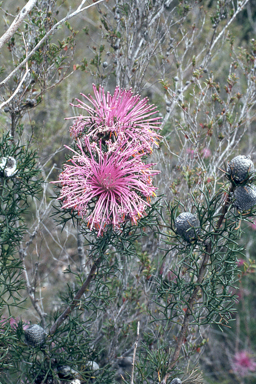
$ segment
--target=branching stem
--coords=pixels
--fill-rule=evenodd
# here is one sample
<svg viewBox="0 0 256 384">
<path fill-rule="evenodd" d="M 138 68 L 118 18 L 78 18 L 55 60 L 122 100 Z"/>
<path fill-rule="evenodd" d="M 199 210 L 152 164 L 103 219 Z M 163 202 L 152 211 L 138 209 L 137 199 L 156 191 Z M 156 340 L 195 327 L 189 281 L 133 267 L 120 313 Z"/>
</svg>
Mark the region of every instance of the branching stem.
<svg viewBox="0 0 256 384">
<path fill-rule="evenodd" d="M 61 20 L 55 24 L 53 26 L 28 54 L 27 56 L 13 71 L 0 83 L 0 87 L 5 85 L 16 72 L 23 68 L 24 64 L 26 64 L 29 59 L 37 50 L 48 37 L 53 34 L 58 27 L 68 20 L 72 19 L 71 18 L 76 16 L 85 10 L 89 9 L 91 7 L 96 5 L 100 3 L 105 0 L 98 0 L 98 1 L 92 4 L 82 8 L 78 7 L 78 9 L 72 13 L 68 15 Z M 83 0 L 82 5 L 84 2 Z"/>
<path fill-rule="evenodd" d="M 211 242 L 207 242 L 205 245 L 205 253 L 203 257 L 202 263 L 200 268 L 196 286 L 190 298 L 184 315 L 182 327 L 179 334 L 176 347 L 173 355 L 168 367 L 168 371 L 170 371 L 175 365 L 179 358 L 181 348 L 187 332 L 189 324 L 189 319 L 191 314 L 192 314 L 194 302 L 195 302 L 201 284 L 207 271 L 207 267 L 208 263 L 211 253 Z M 228 209 L 230 202 L 231 193 L 235 190 L 233 185 L 231 185 L 230 189 L 223 206 L 221 212 L 220 216 L 215 229 L 215 237 L 217 236 L 217 232 L 222 224 Z M 170 372 L 168 372 L 162 380 L 161 384 L 166 384 L 168 379 L 170 375 Z"/>
</svg>

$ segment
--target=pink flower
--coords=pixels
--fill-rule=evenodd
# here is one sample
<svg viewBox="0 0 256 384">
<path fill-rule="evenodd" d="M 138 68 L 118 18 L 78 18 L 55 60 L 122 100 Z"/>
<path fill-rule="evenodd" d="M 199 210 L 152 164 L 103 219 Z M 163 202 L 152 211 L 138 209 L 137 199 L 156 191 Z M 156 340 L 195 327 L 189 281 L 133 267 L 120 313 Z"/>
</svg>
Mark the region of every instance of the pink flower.
<svg viewBox="0 0 256 384">
<path fill-rule="evenodd" d="M 167 275 L 167 279 L 170 281 L 172 281 L 176 282 L 177 278 L 177 274 L 176 276 L 175 273 L 172 271 L 168 271 Z"/>
<path fill-rule="evenodd" d="M 136 224 L 137 220 L 143 215 L 147 206 L 150 206 L 150 196 L 155 196 L 155 192 L 156 188 L 152 185 L 152 177 L 160 172 L 150 169 L 153 164 L 146 164 L 142 162 L 143 152 L 142 154 L 143 146 L 137 146 L 132 142 L 125 143 L 114 152 L 103 152 L 101 143 L 96 149 L 96 154 L 92 152 L 91 144 L 88 138 L 84 139 L 87 151 L 85 153 L 79 139 L 78 146 L 80 152 L 70 149 L 76 154 L 68 161 L 72 164 L 65 164 L 64 169 L 59 178 L 62 185 L 62 189 L 59 199 L 63 200 L 63 208 L 70 208 L 76 210 L 88 223 L 91 229 L 95 228 L 98 229 L 98 236 L 103 233 L 106 226 L 110 224 L 115 228 L 119 228 L 120 224 L 129 219 L 132 223 Z"/>
<path fill-rule="evenodd" d="M 242 259 L 238 259 L 237 264 L 239 266 L 243 266 L 245 262 L 246 261 Z"/>
<path fill-rule="evenodd" d="M 251 356 L 249 352 L 245 351 L 240 351 L 235 354 L 232 364 L 233 371 L 239 375 L 243 377 L 247 375 L 248 375 L 249 371 L 254 371 L 256 367 L 256 363 L 255 362 Z"/>
<path fill-rule="evenodd" d="M 16 329 L 18 325 L 18 321 L 17 320 L 19 319 L 14 319 L 12 316 L 9 320 L 9 321 L 11 328 Z"/>
<path fill-rule="evenodd" d="M 211 152 L 209 148 L 203 148 L 202 153 L 203 158 L 209 158 L 211 156 Z"/>
<path fill-rule="evenodd" d="M 105 95 L 104 88 L 100 86 L 98 91 L 94 84 L 93 87 L 95 98 L 81 94 L 84 97 L 93 105 L 91 106 L 76 98 L 79 103 L 73 106 L 84 110 L 87 114 L 86 116 L 82 115 L 76 116 L 68 119 L 75 119 L 73 126 L 70 129 L 71 135 L 76 139 L 83 136 L 90 137 L 90 141 L 98 141 L 103 138 L 108 141 L 108 150 L 111 150 L 111 146 L 118 140 L 120 144 L 124 141 L 135 141 L 135 143 L 143 146 L 143 150 L 148 153 L 152 152 L 152 145 L 161 137 L 156 132 L 159 128 L 161 117 L 151 117 L 158 112 L 155 106 L 148 104 L 148 98 L 140 99 L 140 95 L 134 95 L 131 90 L 124 90 L 116 87 L 113 97 L 108 91 Z"/>
<path fill-rule="evenodd" d="M 14 318 L 12 317 L 7 320 L 5 316 L 4 315 L 0 321 L 0 323 L 2 323 L 2 326 L 6 326 L 9 323 L 12 329 L 16 330 L 16 329 L 18 326 L 18 324 L 20 320 L 19 318 Z M 27 329 L 29 327 L 29 323 L 27 322 L 26 321 L 23 325 L 23 330 Z M 1 325 L 0 326 L 1 328 Z"/>
<path fill-rule="evenodd" d="M 195 151 L 193 149 L 189 148 L 188 147 L 186 151 L 191 157 L 192 158 L 193 158 L 195 153 Z"/>
</svg>

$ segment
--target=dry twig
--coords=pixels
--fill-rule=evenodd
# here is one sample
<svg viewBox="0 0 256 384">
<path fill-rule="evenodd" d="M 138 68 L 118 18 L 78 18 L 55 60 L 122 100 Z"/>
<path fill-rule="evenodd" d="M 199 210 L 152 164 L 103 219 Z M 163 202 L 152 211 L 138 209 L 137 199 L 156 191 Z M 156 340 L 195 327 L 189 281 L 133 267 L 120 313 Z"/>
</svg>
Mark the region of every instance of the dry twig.
<svg viewBox="0 0 256 384">
<path fill-rule="evenodd" d="M 134 347 L 133 357 L 132 368 L 131 380 L 131 384 L 134 384 L 134 372 L 135 364 L 136 352 L 138 344 L 139 337 L 140 325 L 140 321 L 138 321 L 137 328 L 137 337 Z"/>
<path fill-rule="evenodd" d="M 27 15 L 33 8 L 35 5 L 37 1 L 38 0 L 29 0 L 25 6 L 22 9 L 6 32 L 3 35 L 0 39 L 0 50 L 6 41 L 7 42 L 10 38 L 11 38 L 23 21 L 24 19 Z"/>
</svg>

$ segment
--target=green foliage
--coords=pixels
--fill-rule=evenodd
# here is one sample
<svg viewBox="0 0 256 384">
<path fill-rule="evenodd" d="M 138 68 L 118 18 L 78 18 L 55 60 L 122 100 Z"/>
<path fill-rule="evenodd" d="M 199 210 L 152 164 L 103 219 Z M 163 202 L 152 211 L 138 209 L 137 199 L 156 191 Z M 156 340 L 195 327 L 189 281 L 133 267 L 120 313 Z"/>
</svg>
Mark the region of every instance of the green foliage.
<svg viewBox="0 0 256 384">
<path fill-rule="evenodd" d="M 11 156 L 17 161 L 17 173 L 11 177 L 7 177 L 3 172 L 0 178 L 0 220 L 1 235 L 0 242 L 1 250 L 0 254 L 3 259 L 6 259 L 6 255 L 11 254 L 13 250 L 20 242 L 24 233 L 25 227 L 23 223 L 23 216 L 28 210 L 31 197 L 35 197 L 41 189 L 40 184 L 36 178 L 39 172 L 36 165 L 36 153 L 21 145 L 13 143 L 13 138 L 8 134 L 3 136 L 0 145 L 0 158 L 7 158 Z"/>
<path fill-rule="evenodd" d="M 0 159 L 4 158 L 13 157 L 17 163 L 17 173 L 8 178 L 3 171 L 0 176 L 0 313 L 6 308 L 11 314 L 11 307 L 17 308 L 22 306 L 24 300 L 21 295 L 21 290 L 25 288 L 22 277 L 23 269 L 23 260 L 24 256 L 21 249 L 17 252 L 26 229 L 24 221 L 24 215 L 28 210 L 30 203 L 32 197 L 36 197 L 41 190 L 40 181 L 38 177 L 39 170 L 37 169 L 35 152 L 30 150 L 26 147 L 15 143 L 10 135 L 6 134 L 2 138 L 0 142 Z M 20 326 L 15 333 L 12 327 L 6 326 L 3 333 L 0 329 L 0 371 L 3 369 L 12 368 L 14 363 L 10 356 L 10 352 L 11 348 L 15 348 L 15 353 L 19 354 L 19 344 L 18 342 L 21 329 Z"/>
<path fill-rule="evenodd" d="M 203 192 L 204 201 L 200 201 L 200 206 L 194 197 L 194 206 L 201 224 L 201 231 L 197 241 L 190 245 L 186 244 L 183 240 L 173 234 L 175 232 L 174 221 L 180 209 L 179 203 L 167 206 L 170 216 L 170 231 L 166 241 L 171 247 L 167 250 L 165 258 L 171 252 L 177 253 L 177 262 L 172 270 L 169 271 L 168 278 L 158 279 L 159 289 L 159 296 L 163 299 L 162 312 L 166 318 L 173 323 L 185 312 L 190 309 L 192 314 L 191 324 L 201 325 L 213 323 L 221 326 L 230 320 L 234 311 L 234 305 L 236 302 L 236 296 L 233 292 L 237 283 L 237 258 L 241 255 L 243 248 L 238 244 L 238 240 L 241 236 L 241 232 L 237 229 L 240 219 L 240 215 L 235 212 L 235 209 L 230 209 L 225 217 L 225 222 L 219 229 L 215 229 L 221 216 L 218 212 L 222 202 L 224 190 L 220 190 L 213 198 L 209 198 L 209 192 Z M 193 308 L 189 307 L 189 300 L 198 286 L 197 280 L 198 280 L 204 254 L 208 252 L 210 248 L 209 260 L 207 267 L 207 272 L 197 292 L 197 301 Z"/>
</svg>

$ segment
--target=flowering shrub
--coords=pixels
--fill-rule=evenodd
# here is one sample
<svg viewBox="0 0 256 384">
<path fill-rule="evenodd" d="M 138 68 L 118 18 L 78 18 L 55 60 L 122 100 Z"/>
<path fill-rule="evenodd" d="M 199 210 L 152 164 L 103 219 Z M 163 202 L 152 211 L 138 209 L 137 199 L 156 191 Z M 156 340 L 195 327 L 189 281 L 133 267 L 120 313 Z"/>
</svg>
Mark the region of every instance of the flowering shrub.
<svg viewBox="0 0 256 384">
<path fill-rule="evenodd" d="M 1 132 L 9 131 L 0 140 L 0 313 L 0 383 L 65 384 L 69 382 L 79 384 L 155 383 L 168 384 L 215 382 L 221 384 L 220 367 L 224 367 L 227 382 L 241 382 L 242 365 L 248 369 L 245 377 L 254 375 L 254 360 L 245 349 L 254 347 L 249 328 L 253 330 L 254 306 L 246 304 L 253 290 L 248 288 L 256 269 L 250 253 L 254 251 L 252 240 L 246 242 L 243 222 L 254 221 L 256 196 L 254 165 L 256 85 L 255 70 L 256 41 L 248 36 L 239 49 L 245 25 L 236 21 L 247 13 L 253 25 L 253 1 L 245 1 L 99 0 L 89 5 L 94 11 L 76 19 L 76 31 L 70 20 L 87 9 L 84 0 L 68 4 L 54 0 L 27 1 L 24 9 L 12 9 L 13 1 L 4 0 L 0 9 L 7 30 L 0 39 L 1 56 L 6 58 L 0 66 L 0 116 Z M 216 360 L 206 356 L 215 341 L 219 326 L 227 335 L 232 324 L 231 320 L 237 320 L 230 342 L 215 349 Z M 203 378 L 196 364 L 200 357 L 205 367 L 211 359 L 210 378 Z M 235 368 L 231 372 L 227 357 L 240 348 L 245 355 L 234 357 Z M 253 315 L 246 327 L 245 344 L 242 348 L 244 335 L 238 331 L 246 322 L 248 310 Z M 30 319 L 30 327 L 17 320 L 25 310 Z M 69 110 L 68 101 L 76 97 L 79 89 L 84 93 L 71 104 L 73 112 Z M 62 116 L 72 116 L 69 132 Z M 69 144 L 67 158 L 63 156 L 63 143 Z M 235 310 L 242 307 L 241 322 Z M 204 325 L 214 324 L 214 334 Z M 85 24 L 91 14 L 93 19 L 88 28 Z M 222 352 L 222 365 L 216 363 Z M 60 187 L 54 189 L 51 180 Z M 63 79 L 66 85 L 58 87 Z M 19 16 L 13 20 L 16 10 Z"/>
<path fill-rule="evenodd" d="M 203 158 L 210 158 L 212 154 L 210 149 L 208 148 L 203 148 L 202 152 Z"/>
</svg>

